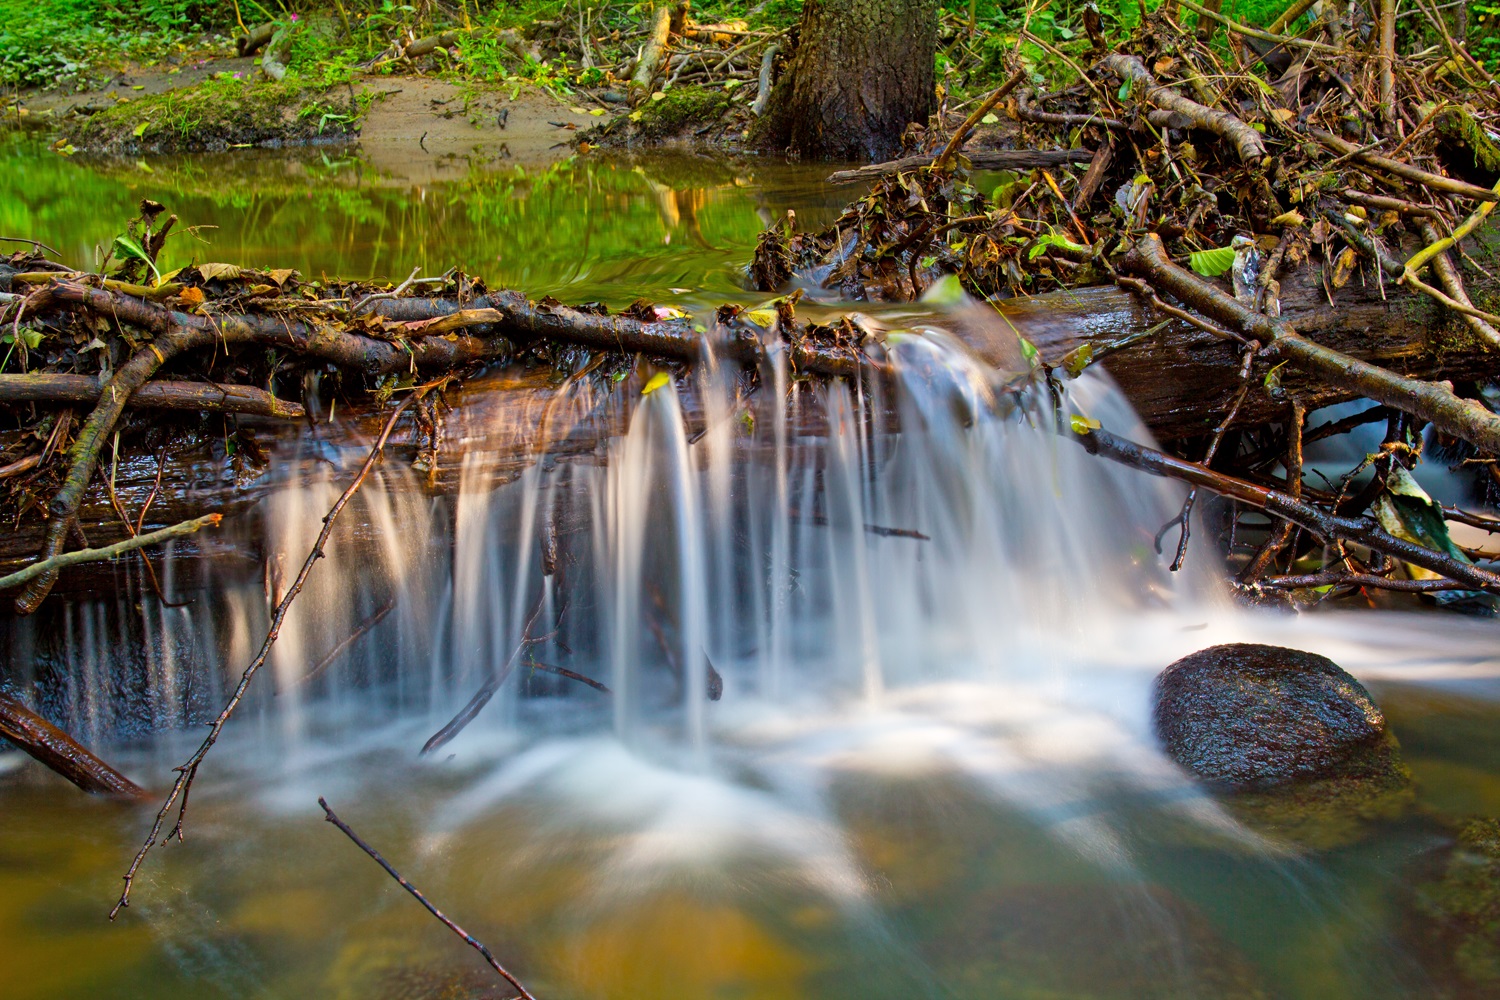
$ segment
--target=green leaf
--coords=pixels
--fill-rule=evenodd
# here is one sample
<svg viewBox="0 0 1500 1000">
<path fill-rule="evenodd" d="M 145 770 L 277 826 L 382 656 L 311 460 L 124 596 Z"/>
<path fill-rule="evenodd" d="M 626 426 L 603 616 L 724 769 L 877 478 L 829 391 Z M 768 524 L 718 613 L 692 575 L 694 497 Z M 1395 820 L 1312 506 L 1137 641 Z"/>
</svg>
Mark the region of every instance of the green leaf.
<svg viewBox="0 0 1500 1000">
<path fill-rule="evenodd" d="M 1030 367 L 1035 368 L 1040 362 L 1040 354 L 1037 348 L 1027 339 L 1023 336 L 1018 337 L 1020 347 L 1023 355 Z"/>
<path fill-rule="evenodd" d="M 961 283 L 957 277 L 950 274 L 937 279 L 921 296 L 921 301 L 929 305 L 943 307 L 955 307 L 965 300 L 966 296 Z"/>
<path fill-rule="evenodd" d="M 1067 354 L 1062 360 L 1062 366 L 1070 378 L 1076 378 L 1093 362 L 1093 343 L 1084 343 Z"/>
<path fill-rule="evenodd" d="M 1198 274 L 1208 277 L 1217 277 L 1230 271 L 1234 263 L 1235 251 L 1231 246 L 1195 252 L 1190 255 L 1189 260 L 1190 267 Z"/>
<path fill-rule="evenodd" d="M 1129 101 L 1132 90 L 1132 80 L 1127 78 L 1123 83 L 1118 92 L 1118 99 L 1122 101 Z"/>
<path fill-rule="evenodd" d="M 1092 252 L 1092 247 L 1074 242 L 1056 233 L 1051 233 L 1041 236 L 1028 253 L 1028 260 L 1034 260 L 1050 247 L 1057 247 L 1077 253 L 1087 254 Z"/>
<path fill-rule="evenodd" d="M 1100 422 L 1094 419 L 1086 417 L 1080 414 L 1074 414 L 1070 416 L 1070 427 L 1073 433 L 1080 435 L 1086 435 L 1092 430 L 1101 427 Z"/>
<path fill-rule="evenodd" d="M 1386 481 L 1387 495 L 1382 496 L 1376 506 L 1377 519 L 1387 531 L 1466 563 L 1472 562 L 1451 539 L 1441 507 L 1434 503 L 1406 469 L 1394 463 Z"/>
<path fill-rule="evenodd" d="M 159 281 L 160 274 L 152 260 L 138 242 L 126 235 L 120 235 L 115 238 L 113 246 L 113 252 L 122 258 L 131 258 L 143 261 Z"/>
<path fill-rule="evenodd" d="M 664 372 L 659 372 L 651 376 L 640 393 L 644 396 L 648 395 L 669 384 L 671 380 L 670 375 Z"/>
<path fill-rule="evenodd" d="M 133 132 L 134 137 L 139 138 L 143 136 L 150 126 L 152 122 L 148 121 L 143 121 L 137 125 Z"/>
</svg>

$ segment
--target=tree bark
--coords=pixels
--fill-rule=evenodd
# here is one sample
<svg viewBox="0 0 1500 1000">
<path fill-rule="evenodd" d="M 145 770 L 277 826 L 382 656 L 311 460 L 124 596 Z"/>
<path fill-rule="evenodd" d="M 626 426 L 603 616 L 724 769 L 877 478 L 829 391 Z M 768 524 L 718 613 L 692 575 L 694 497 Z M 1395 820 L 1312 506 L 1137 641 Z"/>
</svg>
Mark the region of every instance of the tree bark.
<svg viewBox="0 0 1500 1000">
<path fill-rule="evenodd" d="M 935 109 L 935 62 L 937 21 L 935 0 L 809 0 L 803 10 L 799 45 L 784 76 L 774 89 L 756 139 L 764 149 L 788 150 L 806 157 L 872 162 L 892 159 L 900 151 L 902 134 L 910 122 L 925 123 Z"/>
</svg>

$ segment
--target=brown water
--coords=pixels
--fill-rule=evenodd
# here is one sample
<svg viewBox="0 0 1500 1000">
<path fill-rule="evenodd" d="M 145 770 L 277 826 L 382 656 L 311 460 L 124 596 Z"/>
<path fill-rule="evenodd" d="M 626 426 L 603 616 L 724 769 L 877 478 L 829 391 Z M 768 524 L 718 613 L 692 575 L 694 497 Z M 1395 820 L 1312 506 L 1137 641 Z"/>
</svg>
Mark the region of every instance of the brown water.
<svg viewBox="0 0 1500 1000">
<path fill-rule="evenodd" d="M 485 966 L 320 817 L 319 795 L 544 998 L 876 998 L 1397 997 L 1438 995 L 1451 986 L 1410 937 L 1410 891 L 1453 823 L 1471 814 L 1500 816 L 1500 683 L 1492 622 L 1414 614 L 1285 618 L 1242 615 L 1206 598 L 1128 614 L 1092 602 L 1079 584 L 1072 631 L 1009 647 L 999 677 L 929 672 L 865 699 L 736 701 L 734 686 L 712 720 L 712 750 L 614 739 L 604 700 L 522 701 L 467 734 L 448 760 L 418 759 L 433 712 L 403 713 L 381 698 L 341 697 L 287 709 L 264 693 L 226 733 L 194 791 L 187 841 L 152 853 L 129 911 L 114 925 L 104 919 L 153 809 L 89 799 L 15 752 L 0 753 L 0 997 L 25 1000 L 83 997 L 503 997 Z M 178 243 L 168 265 L 216 258 L 367 277 L 462 266 L 500 283 L 573 300 L 753 301 L 737 276 L 762 225 L 794 207 L 806 225 L 837 210 L 840 197 L 815 183 L 820 172 L 752 161 L 571 159 L 542 172 L 486 171 L 450 184 L 416 187 L 322 155 L 198 159 L 92 167 L 18 146 L 0 156 L 0 235 L 36 236 L 81 264 L 145 195 L 166 203 L 211 244 Z M 1315 853 L 1268 842 L 1235 825 L 1159 760 L 1145 724 L 1150 677 L 1178 655 L 1218 641 L 1273 641 L 1327 652 L 1373 685 L 1418 782 L 1416 809 Z M 145 736 L 101 733 L 99 749 L 143 784 L 160 789 L 196 739 L 198 729 Z M 0 621 L 0 683 L 18 683 L 39 669 L 17 623 Z M 1056 467 L 1043 462 L 1015 476 L 1014 495 L 1044 507 L 1062 504 Z M 188 655 L 238 672 L 243 641 Z M 973 573 L 938 540 L 899 572 L 951 558 L 953 573 Z M 341 587 L 373 569 L 336 560 Z M 899 539 L 871 542 L 870 558 L 909 545 Z M 874 583 L 895 592 L 903 581 L 890 569 Z M 916 633 L 936 647 L 951 636 Z"/>
</svg>

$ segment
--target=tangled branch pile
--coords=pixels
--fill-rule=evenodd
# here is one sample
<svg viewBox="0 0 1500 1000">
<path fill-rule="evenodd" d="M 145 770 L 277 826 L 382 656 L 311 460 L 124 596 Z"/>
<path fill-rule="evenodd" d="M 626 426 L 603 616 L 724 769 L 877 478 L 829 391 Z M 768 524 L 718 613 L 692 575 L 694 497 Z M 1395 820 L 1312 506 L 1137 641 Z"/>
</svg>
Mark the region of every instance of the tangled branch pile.
<svg viewBox="0 0 1500 1000">
<path fill-rule="evenodd" d="M 751 270 L 758 288 L 780 291 L 793 281 L 853 299 L 913 300 L 950 273 L 975 295 L 994 300 L 1112 283 L 1141 297 L 1165 323 L 1149 332 L 1159 339 L 1188 324 L 1223 340 L 1223 363 L 1239 362 L 1238 387 L 1214 403 L 1219 419 L 1177 445 L 1199 465 L 1243 476 L 1341 516 L 1373 514 L 1391 532 L 1470 563 L 1488 556 L 1455 544 L 1440 512 L 1408 474 L 1430 444 L 1459 471 L 1480 470 L 1476 500 L 1498 497 L 1500 440 L 1491 436 L 1500 351 L 1489 216 L 1500 196 L 1499 98 L 1495 81 L 1453 36 L 1438 11 L 1418 5 L 1425 22 L 1401 33 L 1422 51 L 1398 56 L 1393 6 L 1328 5 L 1299 32 L 1283 34 L 1313 6 L 1297 2 L 1268 32 L 1250 28 L 1191 0 L 1179 0 L 1146 17 L 1124 51 L 1109 51 L 1096 16 L 1087 17 L 1087 70 L 1050 45 L 1054 64 L 1074 67 L 1073 80 L 1048 91 L 1034 67 L 1024 66 L 956 128 L 912 128 L 901 160 L 831 175 L 834 183 L 875 180 L 873 188 L 824 231 L 798 232 L 794 219 L 763 234 Z M 1410 380 L 1308 341 L 1283 319 L 1283 282 L 1311 288 L 1334 309 L 1370 291 L 1410 312 L 1424 296 L 1450 318 L 1428 336 L 1425 353 L 1436 358 L 1470 350 L 1486 360 L 1450 382 Z M 1325 530 L 1294 531 L 1287 520 L 1243 520 L 1236 510 L 1223 531 L 1245 586 L 1290 588 L 1311 600 L 1373 587 L 1421 591 L 1447 586 L 1380 554 L 1354 553 Z M 1382 405 L 1306 432 L 1320 438 L 1378 420 L 1388 424 L 1381 448 L 1323 493 L 1300 481 L 1302 422 L 1330 384 Z M 1278 421 L 1236 420 L 1269 400 L 1285 415 Z M 1095 360 L 1086 353 L 1047 359 L 1069 371 Z M 1497 523 L 1450 510 L 1446 517 L 1491 530 Z M 1187 543 L 1191 498 L 1180 519 L 1179 564 Z M 1281 381 L 1294 368 L 1312 377 L 1295 391 Z M 1306 296 L 1287 306 L 1311 322 Z M 1122 344 L 1139 342 L 1145 333 L 1121 330 Z M 1193 379 L 1185 367 L 1158 377 Z M 973 133 L 981 149 L 962 151 Z"/>
</svg>

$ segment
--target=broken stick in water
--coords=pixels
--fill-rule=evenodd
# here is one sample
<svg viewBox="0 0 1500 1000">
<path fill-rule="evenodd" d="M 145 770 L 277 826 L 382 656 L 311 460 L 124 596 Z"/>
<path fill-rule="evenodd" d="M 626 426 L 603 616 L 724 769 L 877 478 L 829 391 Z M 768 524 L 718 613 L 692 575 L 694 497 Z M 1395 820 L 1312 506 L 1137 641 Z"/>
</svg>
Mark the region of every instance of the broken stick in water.
<svg viewBox="0 0 1500 1000">
<path fill-rule="evenodd" d="M 324 798 L 320 797 L 318 803 L 325 813 L 326 820 L 334 825 L 374 860 L 399 884 L 422 904 L 428 911 L 448 928 L 481 954 L 492 968 L 518 991 L 518 995 L 526 1000 L 536 1000 L 516 977 L 506 970 L 487 947 L 438 909 L 420 890 L 407 880 L 377 851 L 367 843 L 335 814 Z"/>
</svg>

